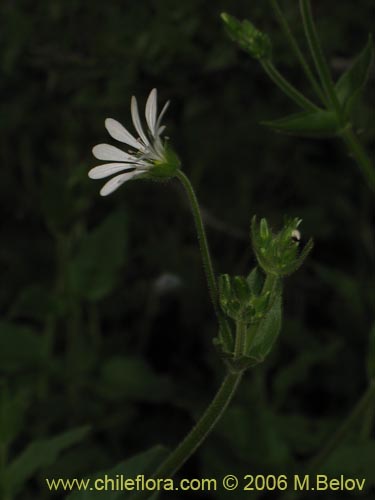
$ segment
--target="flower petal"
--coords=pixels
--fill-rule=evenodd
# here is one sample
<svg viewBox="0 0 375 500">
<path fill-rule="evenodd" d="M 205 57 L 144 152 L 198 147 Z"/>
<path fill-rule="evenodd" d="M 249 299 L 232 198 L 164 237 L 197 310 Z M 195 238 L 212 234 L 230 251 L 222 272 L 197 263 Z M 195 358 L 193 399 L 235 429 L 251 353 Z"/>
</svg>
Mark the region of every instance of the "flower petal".
<svg viewBox="0 0 375 500">
<path fill-rule="evenodd" d="M 143 152 L 144 148 L 142 145 L 132 134 L 128 132 L 124 126 L 117 121 L 111 118 L 107 118 L 105 121 L 105 126 L 111 137 L 132 147 Z"/>
<path fill-rule="evenodd" d="M 166 126 L 162 125 L 164 126 L 159 127 L 157 130 L 157 136 L 159 136 L 160 138 L 160 136 L 164 131 L 166 128 Z"/>
<path fill-rule="evenodd" d="M 154 87 L 150 93 L 146 102 L 145 115 L 148 126 L 152 136 L 155 136 L 156 125 L 157 105 L 157 91 Z"/>
<path fill-rule="evenodd" d="M 89 178 L 94 179 L 99 179 L 104 178 L 116 173 L 126 170 L 130 169 L 134 170 L 136 165 L 132 163 L 109 163 L 97 166 L 91 169 L 88 173 Z"/>
<path fill-rule="evenodd" d="M 111 179 L 105 184 L 104 185 L 100 191 L 100 195 L 102 196 L 106 196 L 110 194 L 116 190 L 118 188 L 125 182 L 140 174 L 139 172 L 133 171 L 132 172 L 128 172 L 114 177 Z"/>
<path fill-rule="evenodd" d="M 133 96 L 131 100 L 131 110 L 132 120 L 135 128 L 146 146 L 149 146 L 149 141 L 146 135 L 143 130 L 140 119 L 137 102 L 136 98 Z"/>
<path fill-rule="evenodd" d="M 170 102 L 171 101 L 167 101 L 162 110 L 157 120 L 155 129 L 155 135 L 160 135 L 164 129 L 166 127 L 164 126 L 160 127 L 161 121 L 163 117 L 169 106 Z"/>
<path fill-rule="evenodd" d="M 137 161 L 137 157 L 129 154 L 123 151 L 118 148 L 108 144 L 100 144 L 95 146 L 92 150 L 93 154 L 97 159 L 102 160 L 116 161 L 135 162 Z"/>
</svg>

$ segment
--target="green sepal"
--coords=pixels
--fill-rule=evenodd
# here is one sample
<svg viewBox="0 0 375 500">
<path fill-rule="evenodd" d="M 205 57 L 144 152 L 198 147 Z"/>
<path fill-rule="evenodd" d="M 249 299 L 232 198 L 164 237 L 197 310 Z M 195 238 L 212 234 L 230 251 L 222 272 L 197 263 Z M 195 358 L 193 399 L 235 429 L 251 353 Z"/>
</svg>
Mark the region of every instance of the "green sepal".
<svg viewBox="0 0 375 500">
<path fill-rule="evenodd" d="M 234 342 L 232 330 L 231 326 L 229 322 L 226 318 L 222 316 L 219 331 L 218 338 L 214 339 L 214 344 L 221 344 L 223 350 L 227 352 L 231 352 L 234 348 Z"/>
<path fill-rule="evenodd" d="M 336 85 L 336 90 L 337 96 L 345 111 L 350 115 L 356 102 L 368 79 L 372 62 L 373 64 L 374 54 L 372 36 L 370 35 L 366 45 L 357 57 L 349 69 L 341 76 Z"/>
<path fill-rule="evenodd" d="M 247 283 L 246 278 L 245 278 L 241 276 L 234 276 L 233 279 L 233 288 L 238 299 L 238 300 L 241 304 L 249 301 L 251 296 L 250 291 L 249 285 Z"/>
<path fill-rule="evenodd" d="M 316 137 L 331 137 L 337 135 L 340 131 L 342 127 L 341 127 L 335 112 L 324 110 L 320 110 L 297 113 L 280 119 L 271 121 L 262 121 L 261 124 L 282 133 L 299 136 Z"/>
<path fill-rule="evenodd" d="M 164 159 L 161 161 L 156 161 L 151 169 L 141 177 L 147 178 L 151 178 L 155 180 L 161 180 L 170 178 L 175 176 L 176 172 L 180 167 L 181 163 L 179 158 L 172 148 L 166 144 L 164 146 Z"/>
<path fill-rule="evenodd" d="M 271 307 L 264 318 L 260 321 L 258 326 L 257 326 L 255 335 L 248 350 L 247 354 L 250 358 L 254 358 L 262 361 L 266 358 L 273 346 L 281 330 L 282 318 L 282 288 L 280 283 L 273 298 Z"/>
<path fill-rule="evenodd" d="M 251 291 L 253 295 L 260 295 L 261 292 L 263 287 L 264 281 L 264 275 L 258 266 L 257 266 L 253 268 L 253 269 L 246 278 L 249 285 Z"/>
</svg>

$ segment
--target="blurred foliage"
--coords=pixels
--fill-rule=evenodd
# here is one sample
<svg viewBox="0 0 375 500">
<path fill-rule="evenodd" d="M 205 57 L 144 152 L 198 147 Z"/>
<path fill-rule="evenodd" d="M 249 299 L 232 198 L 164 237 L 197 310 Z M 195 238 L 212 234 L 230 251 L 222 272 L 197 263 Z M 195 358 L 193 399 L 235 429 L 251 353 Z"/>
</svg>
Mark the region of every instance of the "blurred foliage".
<svg viewBox="0 0 375 500">
<path fill-rule="evenodd" d="M 176 184 L 129 183 L 108 199 L 98 199 L 99 184 L 86 178 L 89 168 L 95 165 L 89 150 L 94 144 L 108 140 L 103 124 L 108 115 L 130 126 L 129 103 L 132 94 L 145 98 L 151 88 L 158 87 L 161 101 L 172 100 L 166 119 L 169 136 L 198 192 L 218 273 L 246 274 L 256 261 L 250 250 L 249 224 L 255 213 L 279 227 L 284 216 L 303 218 L 303 232 L 315 238 L 315 248 L 305 267 L 286 281 L 283 330 L 270 358 L 244 380 L 235 401 L 213 435 L 181 471 L 182 477 L 216 476 L 231 473 L 291 473 L 316 452 L 351 409 L 367 385 L 366 361 L 374 302 L 374 267 L 373 200 L 352 160 L 334 138 L 322 141 L 276 135 L 258 123 L 290 113 L 290 104 L 267 79 L 260 67 L 228 42 L 219 18 L 222 10 L 252 21 L 271 35 L 275 61 L 297 86 L 310 93 L 266 2 L 189 0 L 181 3 L 170 0 L 116 1 L 2 0 L 0 10 L 3 21 L 0 33 L 0 131 L 2 235 L 0 253 L 1 280 L 0 367 L 0 477 L 18 466 L 23 481 L 11 489 L 23 500 L 51 498 L 43 478 L 89 476 L 118 464 L 142 450 L 151 449 L 144 460 L 154 460 L 161 450 L 156 445 L 174 446 L 192 425 L 218 386 L 224 370 L 210 341 L 217 333 L 212 309 L 207 297 L 194 230 L 187 204 Z M 364 45 L 370 28 L 372 1 L 364 0 L 353 9 L 352 3 L 314 1 L 319 30 L 336 80 Z M 375 461 L 371 414 L 363 425 L 360 421 L 327 465 L 332 473 L 364 476 Z M 355 119 L 362 141 L 373 151 L 374 125 L 370 92 L 355 107 Z M 305 47 L 296 1 L 281 2 L 299 41 Z M 346 498 L 344 493 L 331 493 L 330 498 Z M 223 498 L 219 492 L 201 498 Z M 89 424 L 90 434 L 78 429 Z M 118 470 L 129 471 L 127 461 Z"/>
</svg>

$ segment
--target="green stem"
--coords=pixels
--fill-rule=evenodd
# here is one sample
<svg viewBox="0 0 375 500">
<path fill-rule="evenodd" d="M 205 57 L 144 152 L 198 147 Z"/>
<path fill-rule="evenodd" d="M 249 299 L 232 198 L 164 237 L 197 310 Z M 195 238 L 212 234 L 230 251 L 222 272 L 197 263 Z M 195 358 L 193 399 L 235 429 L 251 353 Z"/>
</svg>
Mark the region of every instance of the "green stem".
<svg viewBox="0 0 375 500">
<path fill-rule="evenodd" d="M 337 430 L 322 450 L 313 458 L 308 467 L 308 471 L 316 471 L 326 461 L 329 456 L 343 440 L 355 422 L 364 412 L 375 404 L 375 381 L 371 381 L 369 386 L 350 414 L 343 423 Z"/>
<path fill-rule="evenodd" d="M 188 197 L 191 207 L 195 223 L 199 245 L 206 277 L 210 296 L 216 314 L 220 323 L 222 320 L 222 316 L 218 304 L 218 293 L 216 280 L 213 268 L 212 262 L 205 230 L 203 223 L 198 201 L 191 183 L 187 176 L 180 170 L 178 170 L 176 176 L 182 184 Z"/>
<path fill-rule="evenodd" d="M 271 61 L 267 60 L 260 60 L 261 64 L 268 75 L 272 80 L 281 90 L 301 107 L 307 111 L 316 111 L 321 109 L 317 106 L 307 98 L 285 79 L 275 67 Z"/>
<path fill-rule="evenodd" d="M 323 52 L 313 19 L 310 2 L 309 0 L 300 0 L 300 7 L 306 36 L 312 56 L 324 90 L 341 123 L 344 124 L 345 120 L 342 109 L 337 96 L 329 67 Z"/>
<path fill-rule="evenodd" d="M 262 295 L 263 295 L 268 292 L 270 292 L 271 298 L 279 280 L 278 276 L 273 274 L 268 273 L 266 276 L 263 286 L 262 291 Z"/>
<path fill-rule="evenodd" d="M 236 330 L 235 342 L 234 353 L 234 358 L 237 359 L 244 355 L 245 354 L 245 350 L 247 334 L 247 326 L 245 321 L 237 321 Z"/>
<path fill-rule="evenodd" d="M 242 373 L 228 373 L 225 378 L 215 397 L 202 416 L 190 432 L 160 466 L 153 477 L 160 478 L 171 478 L 181 467 L 186 461 L 197 449 L 211 432 L 219 420 L 222 416 L 234 395 L 237 388 L 242 377 Z"/>
<path fill-rule="evenodd" d="M 351 126 L 343 128 L 340 135 L 355 160 L 361 171 L 361 172 L 369 186 L 375 192 L 375 170 L 371 161 L 367 154 L 362 145 L 353 131 Z"/>
<path fill-rule="evenodd" d="M 273 8 L 276 17 L 295 55 L 299 61 L 304 71 L 306 76 L 310 82 L 318 97 L 319 97 L 323 104 L 327 104 L 326 96 L 324 94 L 317 80 L 313 74 L 295 38 L 283 13 L 277 1 L 278 0 L 270 0 L 271 6 Z"/>
</svg>

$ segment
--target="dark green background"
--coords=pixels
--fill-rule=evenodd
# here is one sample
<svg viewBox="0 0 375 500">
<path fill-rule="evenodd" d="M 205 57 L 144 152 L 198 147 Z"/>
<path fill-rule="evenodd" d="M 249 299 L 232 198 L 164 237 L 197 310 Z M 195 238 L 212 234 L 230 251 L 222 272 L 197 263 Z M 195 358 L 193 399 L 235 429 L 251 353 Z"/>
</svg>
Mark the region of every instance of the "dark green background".
<svg viewBox="0 0 375 500">
<path fill-rule="evenodd" d="M 193 423 L 213 395 L 225 370 L 211 342 L 217 331 L 206 288 L 191 216 L 183 194 L 176 183 L 130 182 L 109 198 L 99 198 L 100 181 L 88 180 L 87 171 L 98 162 L 91 156 L 91 146 L 109 140 L 103 120 L 110 116 L 131 127 L 129 100 L 134 93 L 143 104 L 152 87 L 159 89 L 159 103 L 172 100 L 166 117 L 167 133 L 197 191 L 201 203 L 217 272 L 247 274 L 254 264 L 248 233 L 252 215 L 266 216 L 274 228 L 279 228 L 285 215 L 303 217 L 303 238 L 314 237 L 315 249 L 302 269 L 286 281 L 283 331 L 268 360 L 246 376 L 236 398 L 216 430 L 180 473 L 181 477 L 218 477 L 231 473 L 290 473 L 316 452 L 351 409 L 366 387 L 366 355 L 374 301 L 373 198 L 339 140 L 310 140 L 277 135 L 258 124 L 261 120 L 278 118 L 297 110 L 262 73 L 262 67 L 235 48 L 224 33 L 219 16 L 221 11 L 248 18 L 271 34 L 277 66 L 310 97 L 310 91 L 276 24 L 267 2 L 190 0 L 88 1 L 1 1 L 0 64 L 1 245 L 0 340 L 1 439 L 11 461 L 34 440 L 88 424 L 92 426 L 90 434 L 77 445 L 59 455 L 54 464 L 36 471 L 20 492 L 22 500 L 56 498 L 44 486 L 43 477 L 79 477 L 110 468 L 130 456 L 156 444 L 175 445 Z M 353 2 L 313 1 L 319 30 L 336 79 L 366 42 L 371 25 L 372 1 Z M 332 473 L 362 477 L 375 467 L 374 440 L 370 441 L 371 414 L 357 424 L 330 464 Z M 358 106 L 356 125 L 365 144 L 374 136 L 373 97 L 369 91 Z M 282 2 L 299 42 L 306 48 L 296 2 Z M 160 276 L 172 274 L 178 286 L 160 290 Z M 221 491 L 212 496 L 197 493 L 190 498 L 242 498 L 240 492 L 225 495 Z M 328 498 L 346 498 L 343 492 Z"/>
</svg>

